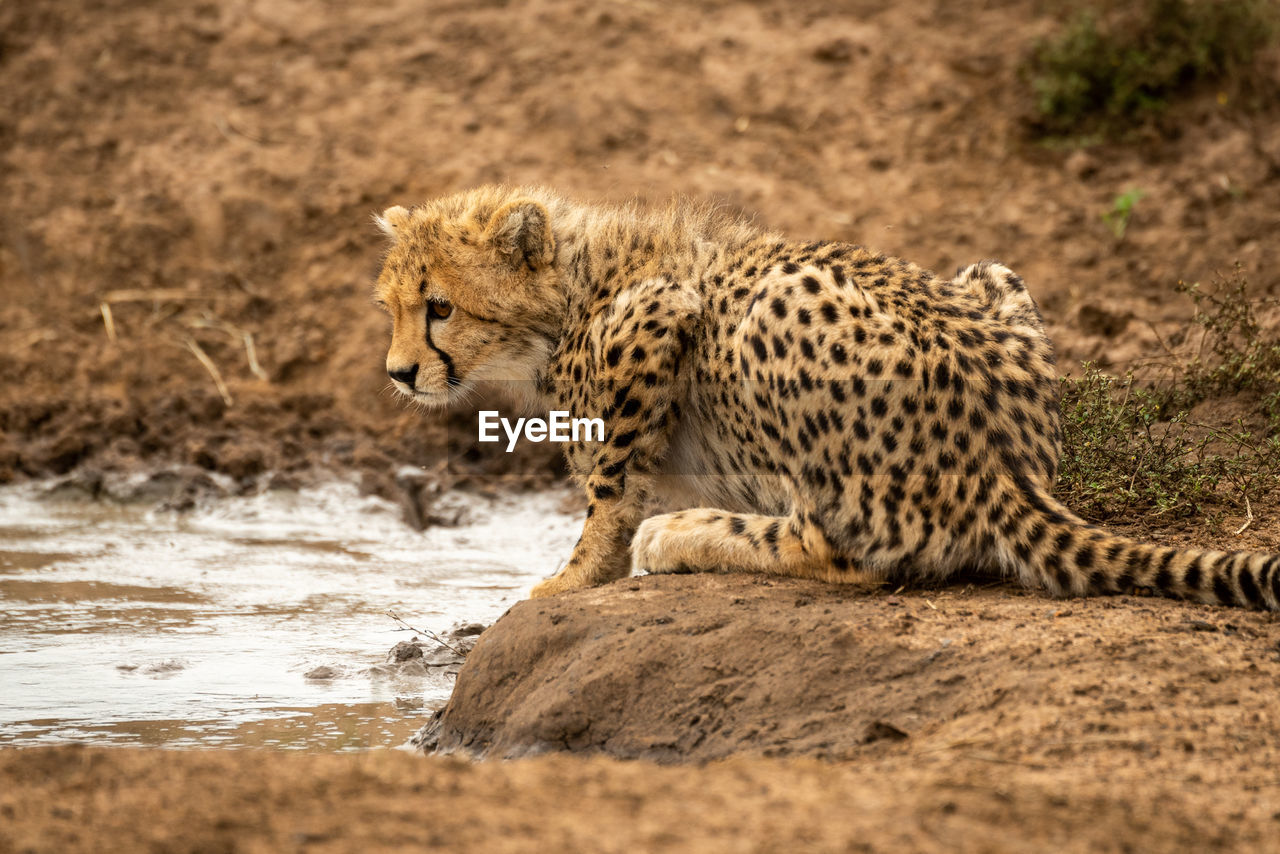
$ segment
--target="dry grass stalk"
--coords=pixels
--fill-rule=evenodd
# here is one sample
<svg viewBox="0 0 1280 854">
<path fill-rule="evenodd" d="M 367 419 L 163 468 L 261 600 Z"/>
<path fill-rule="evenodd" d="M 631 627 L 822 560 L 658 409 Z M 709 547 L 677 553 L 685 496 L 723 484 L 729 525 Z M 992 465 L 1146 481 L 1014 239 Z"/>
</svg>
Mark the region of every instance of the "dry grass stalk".
<svg viewBox="0 0 1280 854">
<path fill-rule="evenodd" d="M 160 301 L 212 300 L 218 298 L 211 295 L 191 293 L 180 289 L 121 289 L 108 292 L 104 297 L 104 303 Z"/>
<path fill-rule="evenodd" d="M 184 342 L 209 373 L 219 393 L 228 407 L 232 406 L 233 402 L 232 398 L 219 370 L 214 362 L 192 337 L 186 335 Z"/>
<path fill-rule="evenodd" d="M 252 333 L 245 331 L 243 334 L 243 341 L 251 373 L 263 382 L 269 382 L 269 376 L 258 362 Z"/>
<path fill-rule="evenodd" d="M 118 339 L 112 311 L 109 303 L 104 301 L 100 305 L 100 309 L 103 320 L 106 333 L 109 339 L 112 343 L 116 343 Z"/>
<path fill-rule="evenodd" d="M 257 358 L 256 349 L 252 333 L 218 317 L 206 311 L 197 316 L 184 318 L 182 322 L 189 328 L 217 330 L 225 334 L 237 343 L 244 347 L 250 372 L 257 378 L 264 382 L 270 382 L 269 374 L 263 369 Z"/>
</svg>

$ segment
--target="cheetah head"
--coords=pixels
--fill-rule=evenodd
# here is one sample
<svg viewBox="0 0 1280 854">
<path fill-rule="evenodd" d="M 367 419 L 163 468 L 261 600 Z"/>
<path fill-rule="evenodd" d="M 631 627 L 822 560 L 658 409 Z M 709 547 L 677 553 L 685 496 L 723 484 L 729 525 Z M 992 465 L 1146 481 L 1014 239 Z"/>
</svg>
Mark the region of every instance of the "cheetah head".
<svg viewBox="0 0 1280 854">
<path fill-rule="evenodd" d="M 522 397 L 531 393 L 537 377 L 547 363 L 564 316 L 564 299 L 558 286 L 551 216 L 547 203 L 506 188 L 482 188 L 415 208 L 391 207 L 375 220 L 391 242 L 375 290 L 375 302 L 393 318 L 393 331 L 385 365 L 397 392 L 427 406 L 442 406 L 465 397 L 478 383 L 513 384 Z"/>
</svg>

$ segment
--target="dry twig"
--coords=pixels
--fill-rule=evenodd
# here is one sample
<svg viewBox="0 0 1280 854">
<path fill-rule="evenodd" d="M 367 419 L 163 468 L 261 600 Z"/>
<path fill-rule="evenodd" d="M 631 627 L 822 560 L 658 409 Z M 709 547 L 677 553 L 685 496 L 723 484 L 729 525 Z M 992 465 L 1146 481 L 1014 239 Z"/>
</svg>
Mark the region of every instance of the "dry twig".
<svg viewBox="0 0 1280 854">
<path fill-rule="evenodd" d="M 387 610 L 385 613 L 401 626 L 401 630 L 411 631 L 424 636 L 460 656 L 465 657 L 466 653 L 453 646 L 434 633 L 428 630 L 423 630 L 412 626 L 391 610 Z"/>
<path fill-rule="evenodd" d="M 1246 511 L 1247 515 L 1246 520 L 1242 526 L 1234 532 L 1236 536 L 1240 535 L 1247 529 L 1248 529 L 1254 520 L 1254 516 L 1252 512 L 1250 502 L 1247 494 L 1245 494 L 1244 498 L 1246 506 Z"/>
</svg>

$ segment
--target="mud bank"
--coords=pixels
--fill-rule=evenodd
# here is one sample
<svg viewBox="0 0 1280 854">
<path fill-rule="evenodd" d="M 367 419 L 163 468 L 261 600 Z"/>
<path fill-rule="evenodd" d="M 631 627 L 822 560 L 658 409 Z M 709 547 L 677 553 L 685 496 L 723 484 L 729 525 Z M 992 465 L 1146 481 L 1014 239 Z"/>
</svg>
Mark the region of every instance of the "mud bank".
<svg viewBox="0 0 1280 854">
<path fill-rule="evenodd" d="M 1276 787 L 1280 621 L 1273 615 L 1135 597 L 1054 600 L 1002 584 L 891 593 L 757 576 L 708 575 L 635 578 L 550 600 L 521 601 L 483 635 L 459 675 L 452 698 L 420 738 L 439 753 L 506 759 L 554 751 L 673 762 L 700 762 L 730 756 L 791 756 L 910 765 L 922 757 L 972 757 L 998 765 L 1052 770 L 1067 780 L 1096 779 L 1190 783 L 1214 780 L 1280 795 Z"/>
</svg>

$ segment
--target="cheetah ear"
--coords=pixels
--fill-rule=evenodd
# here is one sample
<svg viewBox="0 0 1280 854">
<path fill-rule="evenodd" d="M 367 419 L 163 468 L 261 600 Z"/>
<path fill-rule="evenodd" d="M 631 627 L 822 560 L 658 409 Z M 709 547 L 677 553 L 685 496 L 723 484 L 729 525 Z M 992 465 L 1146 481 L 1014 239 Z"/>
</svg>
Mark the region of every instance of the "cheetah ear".
<svg viewBox="0 0 1280 854">
<path fill-rule="evenodd" d="M 394 242 L 398 239 L 400 231 L 409 223 L 410 211 L 402 206 L 393 206 L 384 211 L 382 215 L 375 215 L 374 220 L 379 229 Z"/>
<path fill-rule="evenodd" d="M 486 237 L 500 253 L 508 257 L 514 264 L 527 266 L 532 270 L 537 270 L 551 263 L 554 255 L 555 244 L 550 225 L 550 214 L 542 204 L 528 199 L 520 199 L 502 206 L 491 218 L 486 230 Z"/>
</svg>

